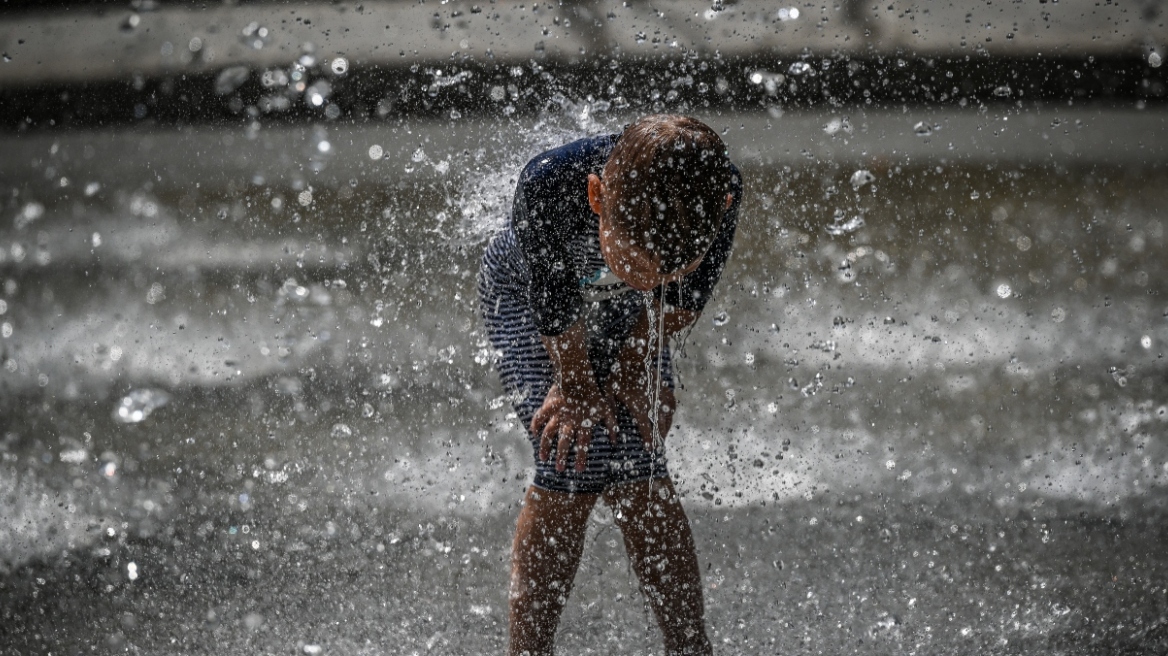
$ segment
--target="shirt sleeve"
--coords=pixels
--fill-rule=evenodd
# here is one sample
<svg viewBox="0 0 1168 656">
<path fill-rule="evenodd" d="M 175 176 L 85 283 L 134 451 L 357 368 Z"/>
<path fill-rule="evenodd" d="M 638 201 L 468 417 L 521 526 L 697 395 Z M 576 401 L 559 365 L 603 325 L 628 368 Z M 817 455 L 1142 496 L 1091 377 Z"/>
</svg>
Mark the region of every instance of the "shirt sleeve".
<svg viewBox="0 0 1168 656">
<path fill-rule="evenodd" d="M 732 249 L 736 232 L 738 209 L 741 201 L 742 189 L 741 177 L 737 168 L 732 166 L 731 188 L 732 200 L 730 207 L 725 212 L 719 231 L 698 268 L 683 277 L 681 281 L 668 284 L 663 292 L 665 301 L 678 307 L 693 312 L 700 312 L 711 297 L 713 290 L 721 275 Z"/>
<path fill-rule="evenodd" d="M 535 325 L 542 336 L 556 336 L 567 330 L 579 317 L 582 304 L 582 294 L 568 258 L 568 234 L 571 229 L 571 214 L 557 206 L 570 195 L 570 190 L 560 189 L 563 185 L 534 159 L 525 167 L 518 180 L 512 211 L 512 224 L 517 242 L 530 269 L 530 282 L 528 288 L 528 304 L 532 311 Z"/>
</svg>

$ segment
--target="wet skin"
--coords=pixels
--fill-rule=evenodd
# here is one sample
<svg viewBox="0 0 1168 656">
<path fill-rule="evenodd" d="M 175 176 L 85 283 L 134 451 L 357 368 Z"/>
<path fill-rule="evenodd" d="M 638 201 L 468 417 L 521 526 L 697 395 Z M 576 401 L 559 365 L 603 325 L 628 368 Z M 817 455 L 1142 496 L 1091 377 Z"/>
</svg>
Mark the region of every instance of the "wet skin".
<svg viewBox="0 0 1168 656">
<path fill-rule="evenodd" d="M 705 632 L 700 574 L 690 526 L 669 477 L 610 487 L 602 495 L 572 494 L 529 488 L 518 520 L 513 547 L 510 604 L 511 655 L 551 655 L 556 628 L 580 561 L 587 520 L 598 497 L 612 509 L 641 588 L 653 609 L 663 635 L 667 654 L 709 654 L 713 652 Z M 557 471 L 568 467 L 568 454 L 576 447 L 575 470 L 584 471 L 593 425 L 603 423 L 611 437 L 619 430 L 613 404 L 621 403 L 628 409 L 647 448 L 665 439 L 671 426 L 676 401 L 671 386 L 649 379 L 644 360 L 658 353 L 664 342 L 693 324 L 700 314 L 659 304 L 652 313 L 661 323 L 651 327 L 648 312 L 641 313 L 602 389 L 597 383 L 587 353 L 587 332 L 580 320 L 560 335 L 543 338 L 555 371 L 555 382 L 533 419 L 530 431 L 540 436 L 539 459 L 549 460 L 554 443 Z M 600 250 L 610 270 L 635 290 L 646 292 L 685 276 L 701 265 L 701 256 L 673 274 L 659 273 L 659 260 L 628 237 L 612 218 L 603 183 L 596 174 L 588 176 L 588 202 L 599 218 Z M 727 209 L 733 198 L 727 194 Z"/>
</svg>

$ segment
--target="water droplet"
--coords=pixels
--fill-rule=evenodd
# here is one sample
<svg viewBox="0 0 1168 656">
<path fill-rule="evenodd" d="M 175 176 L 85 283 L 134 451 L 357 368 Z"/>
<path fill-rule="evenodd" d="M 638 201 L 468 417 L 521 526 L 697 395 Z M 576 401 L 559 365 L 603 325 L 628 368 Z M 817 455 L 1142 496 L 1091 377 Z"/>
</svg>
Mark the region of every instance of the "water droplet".
<svg viewBox="0 0 1168 656">
<path fill-rule="evenodd" d="M 25 204 L 15 218 L 14 223 L 17 230 L 22 230 L 29 224 L 43 217 L 45 210 L 44 205 L 38 202 L 32 201 Z"/>
<path fill-rule="evenodd" d="M 12 57 L 7 53 L 3 53 L 2 56 L 4 62 L 7 63 L 12 61 Z"/>
<path fill-rule="evenodd" d="M 314 108 L 318 108 L 323 106 L 331 95 L 332 87 L 328 81 L 324 80 L 318 80 L 304 90 L 304 99 L 307 105 Z"/>
<path fill-rule="evenodd" d="M 134 581 L 138 578 L 139 574 L 138 567 L 135 562 L 131 562 L 127 564 L 127 577 L 130 581 Z"/>
<path fill-rule="evenodd" d="M 308 190 L 301 191 L 298 195 L 298 202 L 303 206 L 310 206 L 313 200 L 313 196 L 312 192 L 309 188 Z"/>
<path fill-rule="evenodd" d="M 333 74 L 339 76 L 346 74 L 349 68 L 349 62 L 344 57 L 339 57 L 332 60 L 330 67 Z"/>
<path fill-rule="evenodd" d="M 143 388 L 133 390 L 120 400 L 115 409 L 113 417 L 117 422 L 126 424 L 142 422 L 155 410 L 168 404 L 171 398 L 167 392 L 157 389 Z"/>
<path fill-rule="evenodd" d="M 932 134 L 935 127 L 923 121 L 916 123 L 913 127 L 914 133 L 918 136 L 928 136 Z"/>
<path fill-rule="evenodd" d="M 1032 241 L 1029 237 L 1025 236 L 1019 236 L 1016 241 L 1016 245 L 1019 250 L 1024 252 L 1029 250 L 1032 246 Z"/>
<path fill-rule="evenodd" d="M 1012 93 L 1012 89 L 1007 85 L 1003 85 L 996 87 L 993 91 L 993 95 L 999 97 L 1009 97 Z"/>
<path fill-rule="evenodd" d="M 331 435 L 334 438 L 344 438 L 351 437 L 353 433 L 352 429 L 347 425 L 343 423 L 339 423 L 332 426 Z"/>
<path fill-rule="evenodd" d="M 1149 335 L 1145 335 L 1141 337 L 1140 342 L 1141 346 L 1145 349 L 1151 349 L 1152 345 L 1152 339 Z"/>
<path fill-rule="evenodd" d="M 417 163 L 424 161 L 427 157 L 426 153 L 422 148 L 418 148 L 411 157 L 411 161 Z"/>
<path fill-rule="evenodd" d="M 637 32 L 635 36 L 636 43 L 643 43 L 647 38 L 646 34 L 643 32 Z"/>
<path fill-rule="evenodd" d="M 978 191 L 974 190 L 975 191 L 971 191 L 970 196 L 969 196 L 971 200 L 976 200 L 980 198 L 980 194 Z"/>
<path fill-rule="evenodd" d="M 1012 292 L 1012 288 L 1009 284 L 1003 283 L 996 288 L 996 292 L 999 297 L 1005 299 L 1010 297 Z"/>
<path fill-rule="evenodd" d="M 379 160 L 383 157 L 384 153 L 383 148 L 379 145 L 375 144 L 369 147 L 368 153 L 369 157 L 373 160 Z"/>
<path fill-rule="evenodd" d="M 712 321 L 714 326 L 723 326 L 727 324 L 729 320 L 729 316 L 727 312 L 723 311 L 715 315 Z"/>
<path fill-rule="evenodd" d="M 1153 68 L 1159 68 L 1162 63 L 1162 56 L 1156 52 L 1151 52 L 1148 57 L 1148 61 L 1149 65 Z"/>
<path fill-rule="evenodd" d="M 854 216 L 849 219 L 841 222 L 841 217 L 837 217 L 832 224 L 826 226 L 825 230 L 830 234 L 834 236 L 839 236 L 852 233 L 864 227 L 866 224 L 863 218 L 859 216 Z"/>
<path fill-rule="evenodd" d="M 250 76 L 250 69 L 246 66 L 233 66 L 222 70 L 216 79 L 214 88 L 216 94 L 221 96 L 230 94 L 236 90 L 246 82 Z"/>
<path fill-rule="evenodd" d="M 158 303 L 166 298 L 164 286 L 158 282 L 154 282 L 148 291 L 146 297 L 146 302 L 151 305 L 157 304 Z"/>
<path fill-rule="evenodd" d="M 1051 312 L 1051 318 L 1055 323 L 1059 323 L 1063 322 L 1066 318 L 1067 314 L 1065 309 L 1061 307 L 1055 307 Z"/>
<path fill-rule="evenodd" d="M 805 62 L 796 62 L 791 64 L 787 72 L 792 75 L 804 75 L 812 72 L 812 66 Z"/>
<path fill-rule="evenodd" d="M 841 132 L 845 134 L 852 134 L 852 127 L 847 117 L 838 117 L 830 120 L 823 128 L 824 133 L 830 135 L 835 135 Z"/>
<path fill-rule="evenodd" d="M 875 177 L 871 172 L 861 169 L 854 172 L 851 177 L 850 180 L 853 189 L 858 189 L 875 181 Z"/>
</svg>

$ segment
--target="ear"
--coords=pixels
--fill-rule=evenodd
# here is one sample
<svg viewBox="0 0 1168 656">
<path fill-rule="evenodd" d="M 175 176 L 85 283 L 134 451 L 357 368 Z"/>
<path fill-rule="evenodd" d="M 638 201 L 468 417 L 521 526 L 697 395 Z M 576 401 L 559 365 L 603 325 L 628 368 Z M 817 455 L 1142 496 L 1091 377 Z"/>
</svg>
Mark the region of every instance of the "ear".
<svg viewBox="0 0 1168 656">
<path fill-rule="evenodd" d="M 598 216 L 602 215 L 604 186 L 600 178 L 595 174 L 589 174 L 587 181 L 587 194 L 588 202 L 593 212 Z"/>
<path fill-rule="evenodd" d="M 730 192 L 726 196 L 725 210 L 726 208 L 727 210 L 732 206 L 733 202 L 733 196 Z"/>
</svg>

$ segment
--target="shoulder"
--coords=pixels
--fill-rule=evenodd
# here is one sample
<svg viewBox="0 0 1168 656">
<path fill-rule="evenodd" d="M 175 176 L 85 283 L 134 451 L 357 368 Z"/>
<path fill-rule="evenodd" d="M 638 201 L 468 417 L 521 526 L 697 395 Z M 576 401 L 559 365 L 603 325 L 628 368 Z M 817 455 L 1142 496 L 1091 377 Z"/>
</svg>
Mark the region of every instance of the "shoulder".
<svg viewBox="0 0 1168 656">
<path fill-rule="evenodd" d="M 568 179 L 581 179 L 589 173 L 599 169 L 606 162 L 615 142 L 615 135 L 604 135 L 600 136 L 583 138 L 543 152 L 528 161 L 520 175 L 520 183 L 542 185 Z"/>
<path fill-rule="evenodd" d="M 736 203 L 741 194 L 743 185 L 742 176 L 739 168 L 731 161 L 728 162 L 731 176 L 730 180 L 731 190 L 735 197 L 735 201 Z"/>
</svg>

